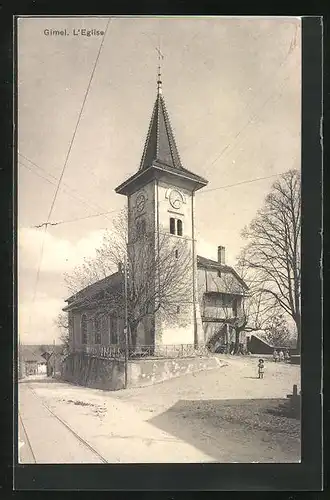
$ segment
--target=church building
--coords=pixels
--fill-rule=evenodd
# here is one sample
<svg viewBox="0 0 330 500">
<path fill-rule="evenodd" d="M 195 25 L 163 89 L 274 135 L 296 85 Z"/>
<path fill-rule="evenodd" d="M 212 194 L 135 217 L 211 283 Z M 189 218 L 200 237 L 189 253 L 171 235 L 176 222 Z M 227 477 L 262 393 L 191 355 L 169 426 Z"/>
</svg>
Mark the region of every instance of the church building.
<svg viewBox="0 0 330 500">
<path fill-rule="evenodd" d="M 208 181 L 199 175 L 188 170 L 182 165 L 163 95 L 161 78 L 159 73 L 157 85 L 157 92 L 139 170 L 119 185 L 114 192 L 127 198 L 128 228 L 128 253 L 134 254 L 135 271 L 128 266 L 126 287 L 134 286 L 130 281 L 134 280 L 139 294 L 155 292 L 149 301 L 148 312 L 141 316 L 136 328 L 134 344 L 138 346 L 152 346 L 155 352 L 165 346 L 189 345 L 196 349 L 204 345 L 227 344 L 232 343 L 233 325 L 242 312 L 242 304 L 248 288 L 234 269 L 225 264 L 224 256 L 225 250 L 223 246 L 218 247 L 218 262 L 196 255 L 195 208 L 195 193 L 206 186 Z M 67 299 L 67 306 L 63 309 L 69 316 L 70 342 L 72 349 L 88 349 L 92 347 L 122 345 L 124 337 L 125 319 L 122 309 L 116 306 L 115 300 L 109 306 L 107 312 L 100 320 L 96 318 L 92 298 L 106 295 L 116 297 L 125 287 L 125 273 L 120 265 L 116 273 L 90 286 Z M 171 286 L 181 292 L 170 300 L 157 290 L 167 286 L 166 282 L 172 273 Z M 184 276 L 173 277 L 172 269 L 180 267 L 178 254 L 185 245 Z M 142 250 L 141 235 L 148 235 L 147 253 Z M 162 301 L 171 305 L 170 317 L 164 318 L 164 309 Z M 167 251 L 172 260 L 160 257 L 165 239 Z M 184 280 L 184 300 L 180 286 L 180 280 Z M 149 270 L 154 269 L 154 277 L 150 283 Z M 168 272 L 163 270 L 168 265 Z"/>
</svg>

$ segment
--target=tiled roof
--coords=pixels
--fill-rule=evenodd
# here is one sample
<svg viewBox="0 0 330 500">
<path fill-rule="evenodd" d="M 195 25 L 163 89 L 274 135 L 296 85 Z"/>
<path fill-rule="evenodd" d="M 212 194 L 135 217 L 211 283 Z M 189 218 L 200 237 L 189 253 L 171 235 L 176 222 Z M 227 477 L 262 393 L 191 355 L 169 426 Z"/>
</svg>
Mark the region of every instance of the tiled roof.
<svg viewBox="0 0 330 500">
<path fill-rule="evenodd" d="M 119 287 L 123 282 L 123 276 L 121 272 L 116 272 L 111 275 L 88 286 L 83 289 L 77 293 L 65 300 L 68 304 L 62 311 L 67 311 L 72 307 L 84 303 L 85 300 L 94 296 L 103 291 L 113 287 Z"/>
<path fill-rule="evenodd" d="M 218 262 L 201 256 L 197 255 L 197 264 L 198 268 L 202 268 L 215 269 L 219 270 L 225 273 L 229 273 L 232 274 L 243 287 L 246 290 L 248 290 L 248 286 L 235 270 L 235 269 L 230 266 L 221 264 Z"/>
<path fill-rule="evenodd" d="M 42 363 L 46 363 L 46 360 L 42 355 L 43 352 L 53 352 L 53 346 L 39 345 L 20 345 L 19 347 L 19 351 L 21 358 L 22 361 L 26 361 Z M 61 346 L 55 346 L 55 348 L 61 348 Z M 55 349 L 55 351 L 57 350 L 59 349 Z"/>
</svg>

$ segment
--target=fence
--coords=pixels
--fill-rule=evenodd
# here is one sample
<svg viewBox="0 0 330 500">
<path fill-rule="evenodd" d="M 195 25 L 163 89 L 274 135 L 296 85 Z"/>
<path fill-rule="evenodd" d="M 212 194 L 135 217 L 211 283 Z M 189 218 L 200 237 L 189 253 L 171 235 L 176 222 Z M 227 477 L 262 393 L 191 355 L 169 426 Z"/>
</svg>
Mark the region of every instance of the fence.
<svg viewBox="0 0 330 500">
<path fill-rule="evenodd" d="M 209 352 L 205 345 L 200 345 L 196 348 L 194 344 L 175 344 L 171 345 L 160 345 L 154 346 L 148 345 L 128 346 L 128 359 L 151 358 L 186 358 L 200 356 L 205 356 L 209 354 Z M 74 348 L 72 352 L 83 352 L 90 356 L 109 359 L 120 359 L 125 357 L 125 346 L 117 345 L 85 345 L 78 348 Z"/>
</svg>

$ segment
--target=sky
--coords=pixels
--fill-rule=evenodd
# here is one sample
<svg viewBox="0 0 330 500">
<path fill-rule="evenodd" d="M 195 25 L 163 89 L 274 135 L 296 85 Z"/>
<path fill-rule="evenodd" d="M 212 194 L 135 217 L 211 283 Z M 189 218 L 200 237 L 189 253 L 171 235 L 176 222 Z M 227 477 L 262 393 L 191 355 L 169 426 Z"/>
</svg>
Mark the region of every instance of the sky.
<svg viewBox="0 0 330 500">
<path fill-rule="evenodd" d="M 156 49 L 159 43 L 164 57 L 162 64 L 163 93 L 183 166 L 209 180 L 209 185 L 196 193 L 196 218 L 197 250 L 200 255 L 216 259 L 218 245 L 226 246 L 226 262 L 233 266 L 244 243 L 240 231 L 255 217 L 278 174 L 293 168 L 300 168 L 301 88 L 301 19 L 293 17 L 282 18 L 168 17 L 112 18 L 109 23 L 75 136 L 74 132 L 103 36 L 75 36 L 72 29 L 105 30 L 108 17 L 64 18 L 20 18 L 18 22 L 18 214 L 19 336 L 23 343 L 51 343 L 58 340 L 59 334 L 54 322 L 69 294 L 62 275 L 81 263 L 83 258 L 92 256 L 101 242 L 105 230 L 111 228 L 112 220 L 125 205 L 126 198 L 113 191 L 123 181 L 138 170 L 156 93 L 158 56 Z M 67 162 L 49 222 L 63 222 L 46 230 L 34 227 L 47 220 L 66 158 Z M 67 30 L 67 36 L 45 36 L 45 29 Z"/>
</svg>

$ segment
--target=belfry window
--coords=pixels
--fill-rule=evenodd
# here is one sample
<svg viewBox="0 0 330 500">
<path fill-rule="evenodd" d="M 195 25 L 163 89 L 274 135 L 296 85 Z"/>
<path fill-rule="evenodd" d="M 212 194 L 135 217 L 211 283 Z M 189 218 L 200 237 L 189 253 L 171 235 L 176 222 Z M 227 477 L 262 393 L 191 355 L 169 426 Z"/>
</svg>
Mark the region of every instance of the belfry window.
<svg viewBox="0 0 330 500">
<path fill-rule="evenodd" d="M 170 218 L 170 234 L 174 234 L 173 235 L 175 234 L 175 220 L 174 218 Z"/>
<path fill-rule="evenodd" d="M 182 222 L 179 218 L 177 221 L 177 234 L 178 236 L 182 236 Z"/>
<path fill-rule="evenodd" d="M 182 220 L 173 218 L 171 216 L 170 221 L 170 234 L 181 236 L 182 236 L 183 232 L 183 225 Z"/>
<path fill-rule="evenodd" d="M 82 344 L 85 345 L 88 343 L 87 323 L 87 318 L 85 314 L 83 314 L 81 318 L 81 330 L 82 340 Z"/>
</svg>

